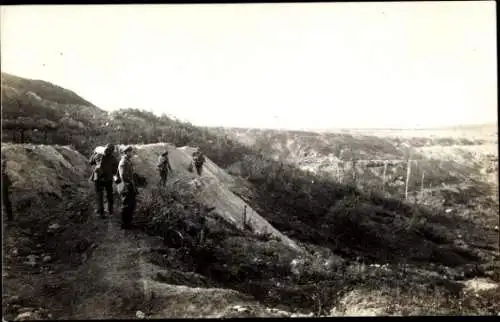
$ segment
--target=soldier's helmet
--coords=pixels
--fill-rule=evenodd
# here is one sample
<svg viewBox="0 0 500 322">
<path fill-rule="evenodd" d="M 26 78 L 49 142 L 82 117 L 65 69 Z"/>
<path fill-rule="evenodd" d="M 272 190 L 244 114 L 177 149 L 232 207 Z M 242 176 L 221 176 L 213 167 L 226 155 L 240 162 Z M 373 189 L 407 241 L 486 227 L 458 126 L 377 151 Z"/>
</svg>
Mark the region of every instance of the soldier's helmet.
<svg viewBox="0 0 500 322">
<path fill-rule="evenodd" d="M 132 146 L 128 145 L 123 147 L 121 152 L 124 153 L 128 152 L 133 150 Z"/>
<path fill-rule="evenodd" d="M 114 144 L 110 143 L 108 143 L 105 147 L 105 151 L 106 153 L 110 153 L 114 152 L 115 147 Z"/>
</svg>

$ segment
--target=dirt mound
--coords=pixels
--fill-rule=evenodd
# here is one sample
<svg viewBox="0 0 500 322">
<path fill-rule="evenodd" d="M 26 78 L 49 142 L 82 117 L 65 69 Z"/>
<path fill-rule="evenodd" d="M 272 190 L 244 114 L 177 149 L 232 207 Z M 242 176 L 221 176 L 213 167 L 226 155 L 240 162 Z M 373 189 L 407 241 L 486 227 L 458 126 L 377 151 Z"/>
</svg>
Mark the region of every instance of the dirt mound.
<svg viewBox="0 0 500 322">
<path fill-rule="evenodd" d="M 257 235 L 268 235 L 297 251 L 301 251 L 300 247 L 293 241 L 278 231 L 238 196 L 231 192 L 230 188 L 235 182 L 233 178 L 207 158 L 201 177 L 188 170 L 191 159 L 191 154 L 195 149 L 188 147 L 177 148 L 165 143 L 157 143 L 159 144 L 139 145 L 135 146 L 137 154 L 133 159 L 137 172 L 147 178 L 150 186 L 157 186 L 159 179 L 156 169 L 158 158 L 162 152 L 168 149 L 170 163 L 174 172 L 168 180 L 167 192 L 171 189 L 191 193 L 198 202 L 208 207 L 215 207 L 215 212 L 227 221 L 244 230 L 243 218 L 245 210 L 247 221 L 246 226 Z M 144 194 L 151 194 L 152 189 L 145 189 Z"/>
<path fill-rule="evenodd" d="M 71 299 L 60 295 L 71 289 L 71 283 L 68 279 L 70 272 L 84 260 L 87 251 L 92 248 L 92 233 L 98 223 L 92 220 L 88 221 L 91 210 L 91 187 L 88 181 L 90 169 L 84 156 L 67 146 L 25 145 L 2 144 L 2 155 L 7 161 L 7 172 L 13 184 L 11 192 L 14 214 L 14 222 L 4 223 L 3 239 L 4 269 L 4 294 L 8 295 L 2 309 L 4 315 L 12 319 L 23 314 L 28 315 L 28 308 L 38 308 L 43 311 L 46 307 L 55 316 L 68 309 Z"/>
<path fill-rule="evenodd" d="M 38 210 L 48 207 L 55 207 L 61 201 L 72 195 L 80 194 L 88 189 L 88 179 L 90 172 L 86 158 L 76 151 L 67 146 L 58 146 L 23 144 L 19 145 L 6 143 L 2 145 L 2 155 L 7 161 L 7 172 L 13 184 L 11 190 L 11 197 L 15 212 L 25 217 L 33 210 Z"/>
</svg>

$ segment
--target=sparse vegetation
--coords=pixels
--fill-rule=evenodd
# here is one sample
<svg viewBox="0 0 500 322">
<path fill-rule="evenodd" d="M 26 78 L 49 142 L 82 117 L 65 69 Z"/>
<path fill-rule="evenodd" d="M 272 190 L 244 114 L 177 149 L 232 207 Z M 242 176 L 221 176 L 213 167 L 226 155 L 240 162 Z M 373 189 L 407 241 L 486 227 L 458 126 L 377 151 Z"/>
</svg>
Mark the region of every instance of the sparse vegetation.
<svg viewBox="0 0 500 322">
<path fill-rule="evenodd" d="M 265 305 L 282 307 L 289 311 L 313 312 L 317 315 L 352 314 L 360 298 L 372 304 L 380 300 L 387 314 L 438 313 L 490 314 L 499 308 L 492 291 L 480 292 L 478 298 L 464 291 L 461 280 L 481 276 L 499 282 L 491 246 L 498 205 L 490 184 L 484 178 L 498 170 L 498 156 L 475 152 L 486 141 L 460 138 L 384 138 L 351 134 L 326 134 L 256 130 L 202 128 L 137 109 L 123 109 L 108 114 L 70 92 L 45 82 L 20 79 L 14 76 L 2 74 L 2 103 L 3 141 L 69 145 L 87 157 L 95 146 L 107 143 L 138 144 L 169 142 L 177 146 L 198 145 L 213 162 L 239 178 L 232 190 L 281 232 L 298 242 L 307 251 L 302 257 L 284 248 L 278 241 L 243 230 L 219 219 L 215 212 L 195 200 L 189 190 L 163 193 L 153 188 L 142 196 L 137 217 L 138 229 L 162 240 L 162 244 L 148 253 L 147 260 L 167 270 L 156 277 L 160 282 L 177 285 L 230 288 L 252 296 Z M 36 177 L 30 186 L 18 183 L 14 186 L 16 211 L 31 211 L 20 230 L 45 231 L 35 241 L 41 243 L 50 220 L 57 219 L 67 232 L 46 239 L 55 257 L 73 264 L 72 269 L 82 263 L 81 256 L 92 244 L 93 228 L 104 236 L 107 230 L 88 218 L 90 194 L 87 188 L 73 186 L 74 182 L 85 183 L 88 176 L 84 159 L 69 148 L 57 147 L 53 153 L 50 147 L 17 144 L 1 147 L 11 161 L 9 168 L 15 182 Z M 48 297 L 61 316 L 72 316 L 67 307 L 73 307 L 69 300 L 55 302 L 60 291 L 50 290 Z M 31 155 L 36 161 L 37 177 L 20 164 L 26 159 L 12 160 L 13 156 Z M 9 234 L 9 247 L 13 247 L 21 231 L 12 230 Z M 70 295 L 79 292 L 64 283 L 57 284 Z M 238 142 L 233 135 L 247 130 L 245 142 Z M 32 283 L 33 278 L 28 273 L 26 279 L 17 276 L 16 283 Z M 86 292 L 91 292 L 96 286 L 83 278 Z M 68 249 L 85 249 L 71 260 Z M 436 144 L 441 145 L 439 153 L 432 159 L 430 151 Z M 27 253 L 32 252 L 34 238 L 25 248 Z M 183 232 L 182 243 L 176 238 L 175 231 Z M 411 158 L 403 143 L 412 145 Z M 452 150 L 457 161 L 444 156 Z M 42 210 L 42 205 L 51 209 L 50 216 Z M 13 265 L 19 258 L 10 258 L 7 265 Z M 6 312 L 13 315 L 12 301 Z M 113 310 L 124 311 L 117 303 Z M 374 293 L 372 298 L 365 300 L 365 295 Z"/>
</svg>

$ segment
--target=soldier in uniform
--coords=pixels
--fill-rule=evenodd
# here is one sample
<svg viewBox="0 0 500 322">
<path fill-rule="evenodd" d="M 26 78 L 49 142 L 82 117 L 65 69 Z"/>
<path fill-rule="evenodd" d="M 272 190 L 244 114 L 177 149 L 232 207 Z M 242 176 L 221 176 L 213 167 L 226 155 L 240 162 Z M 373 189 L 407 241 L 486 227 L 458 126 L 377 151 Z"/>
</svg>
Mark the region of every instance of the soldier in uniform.
<svg viewBox="0 0 500 322">
<path fill-rule="evenodd" d="M 205 157 L 204 156 L 201 152 L 198 146 L 195 151 L 192 155 L 194 165 L 199 176 L 202 172 L 202 168 L 205 161 Z"/>
<path fill-rule="evenodd" d="M 163 186 L 166 184 L 168 173 L 172 171 L 171 164 L 170 166 L 168 155 L 168 150 L 166 150 L 159 158 L 158 167 L 160 178 L 160 185 Z"/>
<path fill-rule="evenodd" d="M 6 172 L 6 164 L 7 164 L 6 160 L 2 160 L 2 207 L 4 208 L 7 215 L 7 219 L 8 221 L 12 221 L 13 219 L 12 204 L 11 204 L 9 192 L 10 192 L 11 181 Z"/>
<path fill-rule="evenodd" d="M 113 214 L 113 206 L 114 202 L 113 189 L 113 177 L 117 174 L 118 161 L 114 154 L 114 144 L 107 144 L 104 150 L 104 154 L 94 153 L 89 161 L 90 165 L 94 167 L 91 178 L 94 183 L 97 199 L 97 212 L 101 218 L 105 218 L 104 211 L 104 203 L 103 199 L 105 190 L 106 192 L 109 216 Z"/>
<path fill-rule="evenodd" d="M 130 229 L 132 224 L 133 214 L 136 207 L 138 190 L 135 182 L 135 178 L 133 166 L 131 158 L 133 153 L 133 148 L 130 146 L 125 146 L 122 151 L 122 157 L 119 163 L 118 168 L 119 177 L 121 181 L 119 185 L 119 190 L 122 203 L 121 215 L 122 219 L 122 229 Z"/>
</svg>

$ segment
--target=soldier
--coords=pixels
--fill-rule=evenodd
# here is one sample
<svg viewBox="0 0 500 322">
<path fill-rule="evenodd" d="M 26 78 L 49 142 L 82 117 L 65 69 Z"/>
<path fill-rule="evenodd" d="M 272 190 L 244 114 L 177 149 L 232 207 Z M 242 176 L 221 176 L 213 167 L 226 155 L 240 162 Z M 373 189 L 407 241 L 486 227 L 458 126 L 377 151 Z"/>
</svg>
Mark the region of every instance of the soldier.
<svg viewBox="0 0 500 322">
<path fill-rule="evenodd" d="M 136 198 L 138 192 L 134 177 L 134 171 L 131 159 L 133 151 L 133 148 L 130 146 L 125 146 L 122 151 L 122 157 L 119 163 L 118 168 L 119 177 L 121 181 L 119 185 L 119 191 L 121 196 L 122 204 L 121 217 L 122 215 L 122 223 L 121 227 L 124 229 L 130 229 L 132 224 L 133 214 L 135 210 L 137 200 Z"/>
<path fill-rule="evenodd" d="M 6 164 L 7 164 L 6 160 L 2 160 L 2 205 L 7 215 L 7 219 L 8 221 L 12 221 L 13 219 L 12 206 L 9 195 L 11 183 L 10 179 L 7 174 L 6 171 Z"/>
<path fill-rule="evenodd" d="M 113 177 L 116 175 L 118 166 L 118 161 L 114 154 L 114 144 L 107 144 L 104 150 L 103 154 L 94 152 L 89 162 L 91 166 L 94 166 L 91 179 L 94 183 L 97 199 L 97 212 L 101 218 L 105 218 L 103 200 L 104 190 L 106 193 L 109 215 L 113 215 L 113 206 L 114 202 L 113 189 Z"/>
<path fill-rule="evenodd" d="M 160 185 L 163 186 L 166 184 L 168 173 L 172 171 L 171 164 L 170 166 L 168 155 L 168 150 L 167 150 L 159 157 L 158 168 L 160 176 Z"/>
<path fill-rule="evenodd" d="M 200 151 L 198 147 L 197 147 L 195 151 L 192 155 L 194 165 L 199 176 L 202 172 L 202 168 L 205 161 L 205 157 L 204 156 Z"/>
</svg>

